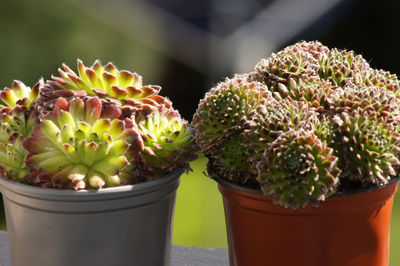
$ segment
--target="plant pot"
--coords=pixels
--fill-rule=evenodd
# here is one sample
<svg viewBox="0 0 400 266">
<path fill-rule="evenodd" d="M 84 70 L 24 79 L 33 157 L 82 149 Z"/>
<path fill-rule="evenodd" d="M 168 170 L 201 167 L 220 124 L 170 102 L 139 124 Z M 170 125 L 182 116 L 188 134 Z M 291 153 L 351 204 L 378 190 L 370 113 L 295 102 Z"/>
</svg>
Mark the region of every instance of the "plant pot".
<svg viewBox="0 0 400 266">
<path fill-rule="evenodd" d="M 66 265 L 83 266 L 94 265 L 98 266 L 123 265 L 169 265 L 171 245 L 172 220 L 177 188 L 179 184 L 179 177 L 184 171 L 179 169 L 160 179 L 139 184 L 108 188 L 95 191 L 79 191 L 48 189 L 40 188 L 17 183 L 0 177 L 0 185 L 5 207 L 12 266 L 61 266 Z"/>
<path fill-rule="evenodd" d="M 316 208 L 311 206 L 299 210 L 287 209 L 273 204 L 273 199 L 262 195 L 260 191 L 249 189 L 218 179 L 220 193 L 221 192 L 223 196 L 227 228 L 230 259 L 230 265 L 245 265 L 314 266 L 389 266 L 389 233 L 391 212 L 394 194 L 397 188 L 397 179 L 382 187 L 366 191 L 328 198 Z"/>
</svg>

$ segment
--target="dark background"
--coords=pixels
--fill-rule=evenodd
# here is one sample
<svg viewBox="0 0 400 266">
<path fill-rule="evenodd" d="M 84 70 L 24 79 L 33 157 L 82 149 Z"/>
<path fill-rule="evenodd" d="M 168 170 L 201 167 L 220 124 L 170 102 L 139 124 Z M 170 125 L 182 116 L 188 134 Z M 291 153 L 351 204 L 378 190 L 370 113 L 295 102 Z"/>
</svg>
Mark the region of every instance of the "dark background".
<svg viewBox="0 0 400 266">
<path fill-rule="evenodd" d="M 137 1 L 121 0 L 116 1 L 70 0 L 53 1 L 49 0 L 26 1 L 18 0 L 8 1 L 0 0 L 0 88 L 10 86 L 14 79 L 19 79 L 31 86 L 41 77 L 49 79 L 64 62 L 76 70 L 76 58 L 82 58 L 86 65 L 91 65 L 95 59 L 100 58 L 104 64 L 111 61 L 121 68 L 140 73 L 146 83 L 157 84 L 163 86 L 162 95 L 168 96 L 186 119 L 190 121 L 200 99 L 209 88 L 239 70 L 231 63 L 237 56 L 246 57 L 246 52 L 239 55 L 235 50 L 218 49 L 219 42 L 253 20 L 258 14 L 281 1 L 255 0 L 242 1 L 236 0 L 204 0 L 200 1 L 166 0 Z M 238 69 L 249 73 L 257 62 L 256 58 L 267 57 L 272 52 L 300 40 L 318 40 L 330 47 L 346 48 L 361 54 L 370 62 L 371 66 L 384 69 L 393 73 L 400 73 L 400 66 L 397 62 L 400 57 L 398 30 L 400 6 L 399 2 L 390 0 L 370 1 L 345 0 L 335 2 L 334 7 L 328 7 L 320 17 L 313 18 L 303 28 L 273 42 L 273 46 L 263 48 L 256 39 L 248 39 L 245 44 L 250 52 L 256 48 L 258 53 L 247 66 Z M 277 14 L 275 16 L 284 22 L 277 22 L 273 30 L 279 32 L 287 32 L 289 27 L 285 23 L 291 19 Z M 262 22 L 249 37 L 261 37 L 269 41 L 276 35 L 266 36 Z M 298 8 L 299 18 L 310 18 L 307 5 L 311 1 L 305 1 L 304 8 Z M 271 25 L 271 21 L 265 20 L 265 26 Z"/>
</svg>

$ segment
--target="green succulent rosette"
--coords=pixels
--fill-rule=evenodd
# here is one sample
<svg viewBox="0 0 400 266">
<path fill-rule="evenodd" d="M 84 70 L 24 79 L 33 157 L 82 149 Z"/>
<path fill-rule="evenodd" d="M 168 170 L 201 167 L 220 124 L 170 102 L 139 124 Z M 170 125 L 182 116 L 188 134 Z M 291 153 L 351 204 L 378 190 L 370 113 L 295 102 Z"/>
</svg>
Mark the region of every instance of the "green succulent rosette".
<svg viewBox="0 0 400 266">
<path fill-rule="evenodd" d="M 208 153 L 209 163 L 208 161 L 209 167 L 208 168 L 213 170 L 212 172 L 208 171 L 210 175 L 217 175 L 226 179 L 234 182 L 243 184 L 255 179 L 256 175 L 251 171 L 247 162 L 248 158 L 246 148 L 244 145 L 245 141 L 244 135 L 242 131 L 232 131 L 227 135 Z"/>
<path fill-rule="evenodd" d="M 41 80 L 32 87 L 32 89 L 24 84 L 23 82 L 17 80 L 12 83 L 11 88 L 6 88 L 0 92 L 0 98 L 3 103 L 0 108 L 0 173 L 4 176 L 17 181 L 23 181 L 24 177 L 29 173 L 29 169 L 25 166 L 24 161 L 27 155 L 27 151 L 23 149 L 22 144 L 23 140 L 28 136 L 29 136 L 37 120 L 36 117 L 29 113 L 28 109 L 31 105 L 33 101 L 37 98 L 39 90 L 43 85 L 43 80 Z"/>
<path fill-rule="evenodd" d="M 274 94 L 275 98 L 280 99 L 285 99 L 287 96 L 297 101 L 301 101 L 305 103 L 310 107 L 315 108 L 317 112 L 323 112 L 332 104 L 331 101 L 332 96 L 339 88 L 331 85 L 331 83 L 323 80 L 318 77 L 313 77 L 309 78 L 305 77 L 305 78 L 297 80 L 290 78 L 286 86 L 284 83 L 278 83 L 277 86 L 278 93 Z"/>
<path fill-rule="evenodd" d="M 343 112 L 352 112 L 356 110 L 364 114 L 381 119 L 385 119 L 385 125 L 393 127 L 393 131 L 397 127 L 400 121 L 400 100 L 392 91 L 377 87 L 360 87 L 352 86 L 344 89 L 339 89 L 330 95 L 331 103 L 329 106 L 329 111 L 334 114 L 339 114 Z"/>
<path fill-rule="evenodd" d="M 244 75 L 237 75 L 231 79 L 227 79 L 220 83 L 206 94 L 205 98 L 201 100 L 197 110 L 192 120 L 192 124 L 196 131 L 196 141 L 199 146 L 206 156 L 210 158 L 211 162 L 218 173 L 230 180 L 240 180 L 245 183 L 251 177 L 246 164 L 247 156 L 244 152 L 245 148 L 242 144 L 244 140 L 243 132 L 245 123 L 250 117 L 252 112 L 260 105 L 265 105 L 275 100 L 266 86 L 260 82 L 248 81 L 248 76 Z M 230 154 L 235 154 L 235 156 L 230 156 Z M 242 179 L 241 176 L 247 176 Z"/>
<path fill-rule="evenodd" d="M 32 136 L 26 139 L 22 144 L 29 153 L 25 162 L 32 170 L 28 180 L 31 184 L 47 187 L 82 189 L 98 188 L 122 185 L 134 182 L 134 176 L 122 174 L 129 169 L 129 160 L 134 157 L 134 152 L 130 150 L 131 143 L 135 143 L 138 135 L 132 128 L 128 128 L 123 121 L 113 118 L 101 118 L 102 108 L 101 100 L 97 97 L 89 97 L 84 100 L 77 98 L 69 102 L 62 98 L 57 101 L 52 119 L 44 120 L 34 129 Z"/>
<path fill-rule="evenodd" d="M 374 69 L 365 69 L 363 72 L 357 73 L 351 81 L 357 87 L 375 87 L 382 88 L 389 91 L 393 93 L 398 97 L 400 97 L 399 92 L 400 88 L 399 87 L 399 80 L 396 75 L 391 73 L 387 71 Z"/>
<path fill-rule="evenodd" d="M 286 84 L 288 83 L 290 79 L 298 80 L 304 77 L 318 77 L 319 65 L 319 59 L 325 57 L 329 53 L 329 49 L 318 42 L 305 42 L 303 41 L 288 47 L 277 53 L 273 53 L 268 59 L 262 59 L 255 67 L 257 75 L 254 76 L 255 79 L 264 81 L 268 86 L 276 90 L 279 83 Z"/>
<path fill-rule="evenodd" d="M 194 131 L 186 120 L 182 119 L 177 110 L 172 109 L 164 109 L 160 111 L 155 109 L 144 109 L 139 113 L 130 119 L 124 119 L 135 128 L 139 134 L 138 143 L 138 157 L 132 163 L 135 169 L 140 169 L 141 175 L 149 180 L 159 178 L 177 168 L 183 168 L 188 171 L 190 169 L 189 162 L 197 158 L 196 152 L 199 151 L 194 138 Z"/>
<path fill-rule="evenodd" d="M 338 166 L 342 169 L 341 180 L 348 182 L 354 182 L 361 183 L 362 186 L 386 184 L 397 172 L 396 170 L 400 163 L 398 159 L 400 142 L 398 130 L 394 130 L 390 123 L 386 123 L 386 118 L 381 117 L 379 118 L 373 114 L 367 114 L 357 110 L 350 112 L 343 112 L 334 116 L 332 119 L 333 131 L 334 135 L 333 140 L 333 146 L 335 150 L 335 154 L 339 159 Z"/>
<path fill-rule="evenodd" d="M 223 139 L 232 132 L 242 129 L 243 123 L 250 118 L 251 113 L 258 105 L 262 105 L 275 100 L 272 95 L 268 90 L 266 86 L 258 82 L 248 82 L 246 75 L 236 75 L 234 78 L 225 80 L 210 90 L 200 102 L 196 112 L 193 117 L 192 124 L 196 131 L 196 139 L 197 143 L 206 155 Z"/>
<path fill-rule="evenodd" d="M 257 172 L 256 165 L 263 156 L 265 150 L 282 134 L 290 130 L 299 130 L 297 129 L 311 130 L 318 121 L 318 114 L 314 108 L 310 108 L 305 102 L 293 100 L 290 96 L 282 100 L 266 105 L 260 105 L 254 110 L 250 120 L 245 124 L 244 139 L 243 144 L 246 148 L 247 165 L 249 164 L 249 170 L 255 173 Z"/>
<path fill-rule="evenodd" d="M 3 107 L 12 107 L 21 106 L 30 107 L 33 101 L 37 98 L 39 93 L 39 89 L 44 86 L 44 82 L 42 79 L 32 87 L 32 89 L 19 80 L 15 80 L 12 84 L 11 88 L 4 88 L 4 90 L 0 92 L 0 100 L 4 103 Z"/>
<path fill-rule="evenodd" d="M 53 76 L 51 80 L 47 82 L 50 88 L 57 90 L 79 90 L 84 91 L 89 95 L 95 95 L 101 98 L 112 98 L 117 99 L 124 105 L 134 107 L 140 107 L 144 105 L 151 106 L 155 108 L 171 108 L 171 102 L 166 98 L 159 95 L 161 87 L 156 85 L 143 85 L 142 77 L 138 74 L 125 70 L 119 70 L 114 64 L 110 63 L 103 66 L 97 59 L 91 67 L 86 67 L 81 60 L 77 59 L 77 63 L 78 75 L 70 68 L 63 63 L 63 69 L 59 68 L 59 73 L 61 77 L 57 77 Z"/>
<path fill-rule="evenodd" d="M 294 209 L 303 208 L 309 204 L 316 206 L 327 197 L 335 193 L 339 180 L 340 169 L 337 167 L 338 158 L 333 155 L 333 149 L 329 147 L 325 142 L 321 140 L 311 131 L 299 130 L 289 130 L 278 137 L 264 153 L 264 156 L 257 165 L 258 174 L 257 178 L 265 195 L 274 197 L 274 202 L 286 208 L 290 207 Z"/>
<path fill-rule="evenodd" d="M 320 58 L 319 61 L 320 68 L 319 69 L 319 76 L 323 79 L 327 80 L 334 85 L 338 86 L 343 87 L 347 85 L 352 82 L 358 74 L 370 70 L 370 67 L 368 63 L 361 55 L 358 55 L 353 51 L 340 50 L 335 48 L 331 49 L 327 55 Z"/>
<path fill-rule="evenodd" d="M 0 173 L 4 176 L 17 181 L 21 181 L 31 171 L 25 166 L 24 161 L 28 153 L 22 146 L 23 141 L 30 133 L 36 121 L 31 117 L 29 117 L 26 108 L 19 106 L 12 108 L 8 107 L 0 109 Z"/>
</svg>

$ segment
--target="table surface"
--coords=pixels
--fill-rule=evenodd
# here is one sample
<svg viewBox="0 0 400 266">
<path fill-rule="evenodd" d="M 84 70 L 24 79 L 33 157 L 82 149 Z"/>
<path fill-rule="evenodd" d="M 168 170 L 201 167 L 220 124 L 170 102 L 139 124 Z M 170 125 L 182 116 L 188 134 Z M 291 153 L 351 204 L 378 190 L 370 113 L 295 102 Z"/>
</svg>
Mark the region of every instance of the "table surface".
<svg viewBox="0 0 400 266">
<path fill-rule="evenodd" d="M 216 266 L 224 266 L 229 265 L 229 260 L 228 253 L 227 249 L 206 249 L 195 247 L 188 247 L 173 245 L 172 249 L 171 260 L 171 266 L 207 266 L 211 265 Z M 7 233 L 8 232 L 0 231 L 0 266 L 11 266 L 9 252 L 9 247 Z"/>
</svg>

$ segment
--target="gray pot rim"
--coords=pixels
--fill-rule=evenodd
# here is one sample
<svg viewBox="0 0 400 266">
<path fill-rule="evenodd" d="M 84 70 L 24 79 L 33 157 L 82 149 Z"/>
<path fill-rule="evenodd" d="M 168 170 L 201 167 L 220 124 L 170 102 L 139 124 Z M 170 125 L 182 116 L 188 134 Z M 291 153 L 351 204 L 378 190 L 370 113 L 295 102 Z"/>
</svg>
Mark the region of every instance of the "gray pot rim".
<svg viewBox="0 0 400 266">
<path fill-rule="evenodd" d="M 178 168 L 158 179 L 136 184 L 119 186 L 100 189 L 82 190 L 55 189 L 51 188 L 42 188 L 20 183 L 6 178 L 4 176 L 0 176 L 0 193 L 3 187 L 15 193 L 24 195 L 28 194 L 34 197 L 41 198 L 59 198 L 63 200 L 74 201 L 94 201 L 105 198 L 121 198 L 144 194 L 160 188 L 160 187 L 172 182 L 173 180 L 178 179 L 185 170 L 184 168 Z"/>
</svg>

